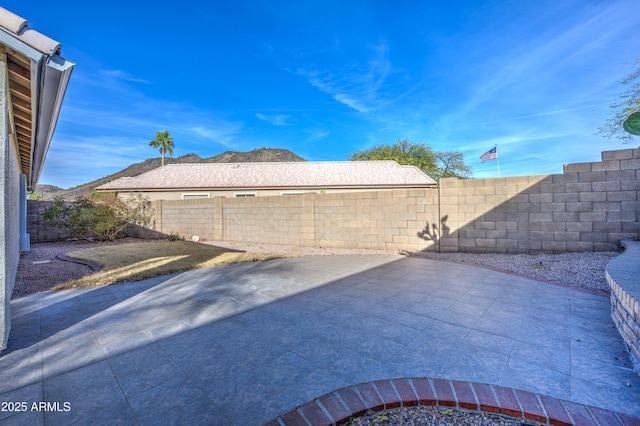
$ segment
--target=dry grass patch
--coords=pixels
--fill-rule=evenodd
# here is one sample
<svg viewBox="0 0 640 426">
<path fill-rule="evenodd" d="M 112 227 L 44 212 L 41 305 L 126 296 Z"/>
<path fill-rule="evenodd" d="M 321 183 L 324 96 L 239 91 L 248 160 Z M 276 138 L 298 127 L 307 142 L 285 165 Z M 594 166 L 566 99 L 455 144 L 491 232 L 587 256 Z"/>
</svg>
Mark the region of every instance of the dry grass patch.
<svg viewBox="0 0 640 426">
<path fill-rule="evenodd" d="M 67 256 L 92 262 L 101 266 L 102 271 L 71 281 L 58 285 L 53 289 L 63 289 L 83 287 L 102 286 L 129 281 L 136 281 L 167 274 L 242 262 L 260 261 L 286 257 L 295 257 L 295 255 L 287 255 L 245 252 L 185 241 L 153 241 L 100 247 L 66 253 Z"/>
</svg>

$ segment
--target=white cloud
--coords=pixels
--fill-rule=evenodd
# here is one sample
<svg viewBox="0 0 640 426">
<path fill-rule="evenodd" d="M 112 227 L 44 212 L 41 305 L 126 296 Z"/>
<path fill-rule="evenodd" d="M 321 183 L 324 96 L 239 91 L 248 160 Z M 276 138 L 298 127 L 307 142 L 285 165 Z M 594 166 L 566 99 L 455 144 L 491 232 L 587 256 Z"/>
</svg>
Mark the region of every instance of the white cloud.
<svg viewBox="0 0 640 426">
<path fill-rule="evenodd" d="M 562 164 L 597 160 L 601 149 L 620 149 L 616 146 L 606 147 L 608 141 L 593 134 L 604 121 L 613 98 L 611 86 L 625 71 L 621 65 L 627 60 L 623 55 L 616 55 L 611 52 L 620 46 L 611 46 L 612 37 L 621 37 L 619 31 L 630 31 L 629 19 L 620 16 L 622 12 L 600 4 L 590 15 L 583 9 L 577 14 L 565 18 L 524 43 L 511 44 L 500 38 L 501 46 L 491 46 L 495 53 L 484 63 L 473 63 L 466 80 L 461 79 L 448 104 L 441 107 L 428 126 L 415 126 L 426 130 L 431 144 L 439 149 L 453 149 L 463 151 L 476 177 L 495 177 L 496 165 L 491 162 L 480 165 L 479 156 L 497 143 L 501 154 L 500 165 L 502 175 L 517 175 L 562 172 Z M 424 121 L 429 122 L 428 114 L 422 109 Z M 599 59 L 613 57 L 618 63 Z M 607 52 L 600 51 L 606 46 Z"/>
<path fill-rule="evenodd" d="M 205 139 L 209 142 L 214 142 L 229 147 L 234 147 L 233 143 L 234 137 L 242 128 L 242 123 L 236 122 L 230 122 L 222 120 L 216 120 L 213 122 L 205 122 L 205 125 L 196 125 L 183 128 L 178 126 L 178 130 L 186 133 L 198 136 Z"/>
<path fill-rule="evenodd" d="M 370 54 L 366 61 L 355 61 L 332 71 L 328 70 L 319 70 L 309 66 L 299 68 L 292 73 L 305 77 L 309 83 L 323 92 L 329 95 L 335 100 L 363 114 L 372 112 L 381 105 L 389 103 L 391 99 L 382 93 L 383 86 L 393 66 L 388 57 L 388 45 L 384 40 L 368 48 Z"/>
<path fill-rule="evenodd" d="M 310 135 L 306 138 L 305 142 L 308 143 L 323 139 L 329 135 L 330 133 L 331 132 L 326 129 L 308 129 L 307 132 Z"/>
<path fill-rule="evenodd" d="M 121 70 L 98 70 L 98 74 L 104 77 L 116 80 L 120 80 L 130 82 L 147 84 L 151 84 L 151 82 L 147 80 L 134 77 L 125 71 Z"/>
<path fill-rule="evenodd" d="M 259 119 L 267 122 L 274 125 L 279 126 L 288 126 L 293 125 L 287 121 L 292 117 L 282 114 L 268 115 L 260 113 L 256 113 L 255 116 Z"/>
<path fill-rule="evenodd" d="M 523 120 L 523 119 L 545 117 L 564 114 L 571 112 L 595 108 L 609 105 L 609 103 L 599 103 L 597 104 L 587 105 L 570 108 L 556 109 L 547 111 L 543 111 L 538 113 L 530 114 L 508 117 L 501 119 L 478 123 L 479 126 L 498 123 L 502 123 L 510 121 Z"/>
<path fill-rule="evenodd" d="M 57 130 L 44 166 L 41 182 L 65 186 L 75 186 L 115 172 L 133 163 L 159 156 L 158 151 L 149 148 L 149 143 L 157 130 L 169 130 L 174 139 L 176 156 L 194 152 L 202 156 L 215 155 L 222 148 L 234 147 L 234 140 L 243 127 L 242 122 L 228 119 L 214 112 L 179 101 L 160 101 L 131 86 L 132 82 L 146 82 L 130 76 L 125 71 L 101 69 L 89 66 L 74 72 L 58 122 Z"/>
<path fill-rule="evenodd" d="M 518 98 L 525 98 L 527 103 L 540 102 L 541 108 L 548 108 L 548 102 L 562 102 L 568 104 L 568 108 L 555 108 L 559 112 L 564 109 L 581 108 L 585 106 L 574 107 L 569 92 L 585 100 L 584 93 L 594 93 L 604 85 L 611 84 L 606 78 L 593 79 L 588 86 L 580 85 L 579 78 L 584 78 L 591 73 L 595 75 L 603 75 L 597 71 L 602 64 L 593 61 L 599 55 L 599 51 L 608 46 L 610 40 L 629 28 L 637 19 L 629 19 L 624 16 L 624 9 L 614 4 L 601 4 L 593 7 L 580 15 L 568 16 L 546 31 L 524 43 L 509 45 L 492 46 L 492 60 L 474 70 L 475 81 L 471 81 L 467 88 L 469 95 L 454 106 L 452 111 L 441 118 L 437 124 L 438 128 L 445 132 L 451 126 L 456 126 L 464 117 L 481 114 L 480 109 L 484 109 L 490 101 L 505 99 L 513 99 L 515 105 Z M 570 80 L 572 75 L 575 81 L 573 85 L 558 88 L 556 82 Z M 585 63 L 579 71 L 575 70 L 576 65 Z M 488 108 L 495 112 L 500 112 L 494 108 Z M 496 54 L 502 48 L 502 54 Z"/>
</svg>

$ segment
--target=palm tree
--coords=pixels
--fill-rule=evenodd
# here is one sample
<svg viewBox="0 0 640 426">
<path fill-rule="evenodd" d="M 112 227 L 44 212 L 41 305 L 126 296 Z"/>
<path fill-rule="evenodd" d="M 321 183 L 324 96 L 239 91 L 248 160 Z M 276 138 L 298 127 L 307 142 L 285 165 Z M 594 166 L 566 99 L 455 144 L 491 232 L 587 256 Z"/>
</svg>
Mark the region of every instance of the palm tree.
<svg viewBox="0 0 640 426">
<path fill-rule="evenodd" d="M 149 145 L 154 148 L 160 147 L 161 157 L 162 155 L 162 161 L 161 163 L 164 167 L 164 161 L 165 151 L 170 155 L 174 155 L 173 149 L 174 145 L 173 140 L 168 131 L 157 131 L 155 138 L 151 141 Z"/>
</svg>

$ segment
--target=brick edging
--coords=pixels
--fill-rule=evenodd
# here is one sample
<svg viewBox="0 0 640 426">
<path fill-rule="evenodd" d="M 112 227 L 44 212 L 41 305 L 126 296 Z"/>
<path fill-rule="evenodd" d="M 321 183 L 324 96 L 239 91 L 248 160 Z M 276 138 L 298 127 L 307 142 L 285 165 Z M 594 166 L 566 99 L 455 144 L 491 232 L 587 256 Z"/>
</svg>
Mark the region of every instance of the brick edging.
<svg viewBox="0 0 640 426">
<path fill-rule="evenodd" d="M 102 270 L 102 267 L 92 262 L 84 260 L 69 257 L 64 254 L 59 254 L 55 257 L 61 260 L 70 262 L 84 265 L 90 267 L 94 272 L 98 272 Z"/>
<path fill-rule="evenodd" d="M 640 280 L 640 242 L 625 238 L 620 244 L 626 249 L 620 256 L 611 260 L 606 269 L 606 278 L 611 290 L 610 302 L 611 306 L 611 317 L 620 335 L 626 344 L 635 370 L 640 373 L 640 292 L 636 283 Z"/>
<path fill-rule="evenodd" d="M 526 391 L 494 385 L 442 379 L 418 378 L 403 378 L 399 379 L 382 380 L 354 385 L 340 389 L 313 400 L 269 422 L 266 426 L 325 426 L 346 424 L 350 418 L 401 407 L 422 406 L 453 407 L 467 410 L 499 414 L 551 425 L 622 426 L 640 425 L 640 418 Z"/>
</svg>

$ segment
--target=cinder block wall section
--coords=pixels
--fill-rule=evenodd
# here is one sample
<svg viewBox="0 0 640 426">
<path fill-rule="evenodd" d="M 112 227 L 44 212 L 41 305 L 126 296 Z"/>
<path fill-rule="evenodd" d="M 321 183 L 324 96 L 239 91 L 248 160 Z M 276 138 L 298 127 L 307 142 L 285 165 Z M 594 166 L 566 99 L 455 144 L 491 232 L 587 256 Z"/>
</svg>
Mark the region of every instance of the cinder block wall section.
<svg viewBox="0 0 640 426">
<path fill-rule="evenodd" d="M 149 230 L 132 230 L 134 236 L 155 237 L 176 232 L 187 238 L 196 235 L 204 239 L 303 245 L 308 246 L 385 249 L 390 250 L 495 253 L 519 253 L 616 250 L 621 239 L 637 239 L 640 235 L 640 148 L 603 152 L 601 161 L 565 165 L 562 174 L 484 179 L 442 179 L 438 189 L 388 190 L 365 192 L 258 197 L 154 201 L 155 217 Z M 29 218 L 32 241 L 48 241 L 56 238 L 55 230 L 47 228 L 39 220 L 41 212 L 30 211 Z"/>
<path fill-rule="evenodd" d="M 415 189 L 413 190 L 396 190 L 342 194 L 332 194 L 318 195 L 313 198 L 315 205 L 314 214 L 315 246 L 327 247 L 366 248 L 376 249 L 417 251 L 421 250 L 438 251 L 439 227 L 438 222 L 439 212 L 438 189 Z"/>
<path fill-rule="evenodd" d="M 27 200 L 27 231 L 30 235 L 31 241 L 33 243 L 43 242 L 60 241 L 70 237 L 65 231 L 64 231 L 54 226 L 46 224 L 42 216 L 45 210 L 52 205 L 52 201 L 45 201 Z"/>
<path fill-rule="evenodd" d="M 565 165 L 563 174 L 485 179 L 446 179 L 441 181 L 440 198 L 442 219 L 446 217 L 450 231 L 440 242 L 442 251 L 488 253 L 515 253 L 617 250 L 619 241 L 626 238 L 637 239 L 640 233 L 640 148 L 602 152 L 602 161 Z"/>
<path fill-rule="evenodd" d="M 313 204 L 305 206 L 304 200 L 309 200 L 304 196 L 269 196 L 267 197 L 255 197 L 219 199 L 223 203 L 222 216 L 223 239 L 231 241 L 252 242 L 264 242 L 282 244 L 305 245 L 307 234 L 302 232 L 304 214 L 313 215 Z M 312 240 L 313 234 L 307 236 Z"/>
<path fill-rule="evenodd" d="M 307 194 L 294 196 L 200 199 L 195 200 L 157 201 L 153 203 L 155 215 L 152 231 L 164 234 L 176 232 L 188 239 L 195 235 L 208 240 L 216 240 L 286 244 L 307 246 L 386 249 L 391 250 L 436 250 L 440 230 L 434 228 L 438 221 L 438 193 L 436 189 L 422 189 L 328 194 Z"/>
</svg>

